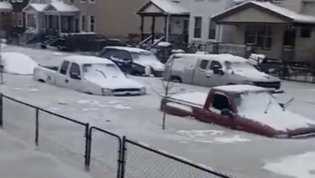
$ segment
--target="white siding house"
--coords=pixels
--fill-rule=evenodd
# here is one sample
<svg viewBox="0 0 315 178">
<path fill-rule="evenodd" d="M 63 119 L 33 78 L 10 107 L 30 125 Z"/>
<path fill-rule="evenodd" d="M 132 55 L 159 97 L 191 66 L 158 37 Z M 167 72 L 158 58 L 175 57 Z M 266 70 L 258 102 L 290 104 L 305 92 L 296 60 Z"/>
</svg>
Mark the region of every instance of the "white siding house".
<svg viewBox="0 0 315 178">
<path fill-rule="evenodd" d="M 189 42 L 195 42 L 204 43 L 214 41 L 225 42 L 229 42 L 229 31 L 235 27 L 230 26 L 226 26 L 216 25 L 211 20 L 211 16 L 219 13 L 235 5 L 234 0 L 191 0 L 191 3 L 189 7 L 190 12 Z"/>
</svg>

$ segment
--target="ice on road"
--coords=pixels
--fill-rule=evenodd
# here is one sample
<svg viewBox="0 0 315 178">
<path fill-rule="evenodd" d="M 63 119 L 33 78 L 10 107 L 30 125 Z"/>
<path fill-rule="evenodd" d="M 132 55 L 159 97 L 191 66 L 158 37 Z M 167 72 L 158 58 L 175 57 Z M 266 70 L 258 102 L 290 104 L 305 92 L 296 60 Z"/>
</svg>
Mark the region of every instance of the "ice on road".
<svg viewBox="0 0 315 178">
<path fill-rule="evenodd" d="M 15 138 L 0 130 L 0 140 L 1 144 L 0 149 L 0 167 L 1 177 L 10 178 L 16 178 L 20 177 L 31 178 L 68 178 L 93 178 L 85 172 L 84 172 L 68 165 L 50 155 L 39 152 L 30 147 L 19 140 Z"/>
<path fill-rule="evenodd" d="M 5 75 L 6 84 L 0 86 L 2 93 L 43 108 L 101 128 L 132 139 L 137 140 L 167 151 L 173 154 L 185 157 L 195 162 L 204 164 L 216 170 L 242 178 L 284 178 L 288 176 L 274 170 L 264 170 L 265 163 L 291 155 L 296 155 L 315 150 L 315 138 L 295 140 L 289 140 L 271 139 L 242 132 L 234 131 L 214 125 L 202 123 L 189 118 L 183 118 L 172 116 L 167 116 L 166 130 L 161 129 L 161 114 L 159 110 L 160 98 L 152 91 L 160 86 L 158 79 L 150 78 L 134 77 L 134 79 L 144 84 L 148 89 L 148 95 L 136 97 L 102 97 L 89 95 L 33 81 L 31 77 Z M 41 113 L 40 118 L 41 136 L 45 137 L 53 143 L 57 143 L 75 155 L 83 155 L 84 140 L 82 127 L 73 126 L 55 117 Z M 288 108 L 304 116 L 314 119 L 315 94 L 314 85 L 289 82 L 283 82 L 283 88 L 286 93 L 277 95 L 278 99 L 284 102 L 295 96 L 295 98 Z M 17 128 L 33 131 L 34 110 L 9 101 L 5 99 L 4 104 L 5 109 L 4 120 L 11 131 Z M 115 139 L 99 134 L 95 134 L 95 143 L 92 147 L 92 164 L 95 160 L 108 164 L 115 165 L 117 158 L 115 157 L 117 149 Z M 45 65 L 54 65 L 59 62 L 62 56 L 71 54 L 61 53 L 55 56 L 54 52 L 15 47 L 11 49 L 7 46 L 6 51 L 17 51 L 27 54 L 39 63 Z M 143 150 L 137 150 L 129 147 L 128 154 L 133 156 L 130 162 L 139 164 L 138 166 L 147 166 L 148 160 L 155 160 L 154 156 L 143 155 Z M 198 92 L 207 92 L 208 88 L 185 85 L 178 85 L 179 90 Z M 32 140 L 33 132 L 27 134 L 25 130 L 22 134 L 26 140 Z M 154 166 L 163 166 L 162 162 L 156 162 Z M 154 167 L 145 167 L 149 169 L 154 169 Z M 83 162 L 81 156 L 79 161 Z M 106 152 L 103 146 L 106 145 Z"/>
</svg>

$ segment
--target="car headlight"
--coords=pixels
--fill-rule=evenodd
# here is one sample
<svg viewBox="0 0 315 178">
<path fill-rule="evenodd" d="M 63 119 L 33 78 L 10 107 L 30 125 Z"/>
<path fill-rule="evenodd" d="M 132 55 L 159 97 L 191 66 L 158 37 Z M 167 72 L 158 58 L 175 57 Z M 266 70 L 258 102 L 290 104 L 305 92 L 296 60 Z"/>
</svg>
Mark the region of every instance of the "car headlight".
<svg viewBox="0 0 315 178">
<path fill-rule="evenodd" d="M 102 88 L 102 93 L 104 94 L 108 94 L 112 92 L 112 90 L 107 88 Z"/>
<path fill-rule="evenodd" d="M 150 66 L 146 66 L 145 69 L 145 74 L 148 75 L 152 74 L 151 67 Z"/>
</svg>

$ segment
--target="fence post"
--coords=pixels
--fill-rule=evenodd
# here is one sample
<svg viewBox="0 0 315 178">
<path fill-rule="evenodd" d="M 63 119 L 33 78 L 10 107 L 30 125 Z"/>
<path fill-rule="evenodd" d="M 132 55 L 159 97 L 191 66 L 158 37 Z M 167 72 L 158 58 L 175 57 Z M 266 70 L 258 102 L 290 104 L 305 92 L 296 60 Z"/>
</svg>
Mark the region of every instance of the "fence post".
<svg viewBox="0 0 315 178">
<path fill-rule="evenodd" d="M 0 127 L 3 128 L 3 95 L 4 94 L 0 93 Z"/>
<path fill-rule="evenodd" d="M 117 178 L 124 178 L 125 176 L 125 172 L 126 156 L 127 151 L 126 144 L 126 136 L 123 136 L 121 148 L 120 161 L 120 174 L 117 176 L 121 176 Z"/>
<path fill-rule="evenodd" d="M 39 144 L 39 110 L 40 109 L 36 108 L 35 119 L 36 119 L 35 124 L 35 145 L 38 146 Z"/>
<path fill-rule="evenodd" d="M 85 169 L 88 170 L 89 170 L 90 164 L 90 158 L 91 148 L 90 150 L 92 136 L 90 135 L 92 135 L 92 131 L 90 131 L 90 127 L 88 122 L 86 125 L 85 132 Z"/>
</svg>

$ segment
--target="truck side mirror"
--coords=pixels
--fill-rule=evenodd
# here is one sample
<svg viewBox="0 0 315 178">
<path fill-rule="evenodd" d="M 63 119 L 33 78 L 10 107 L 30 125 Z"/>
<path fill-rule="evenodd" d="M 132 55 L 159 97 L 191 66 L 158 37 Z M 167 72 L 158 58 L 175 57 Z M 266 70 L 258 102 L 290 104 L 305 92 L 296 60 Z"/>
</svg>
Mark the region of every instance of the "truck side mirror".
<svg viewBox="0 0 315 178">
<path fill-rule="evenodd" d="M 284 103 L 279 103 L 279 104 L 283 109 L 285 105 Z"/>
<path fill-rule="evenodd" d="M 231 117 L 229 118 L 234 118 L 234 114 L 231 110 L 227 109 L 222 109 L 221 111 L 221 115 Z"/>
<path fill-rule="evenodd" d="M 77 80 L 80 80 L 82 78 L 76 73 L 70 73 L 70 78 Z"/>
</svg>

